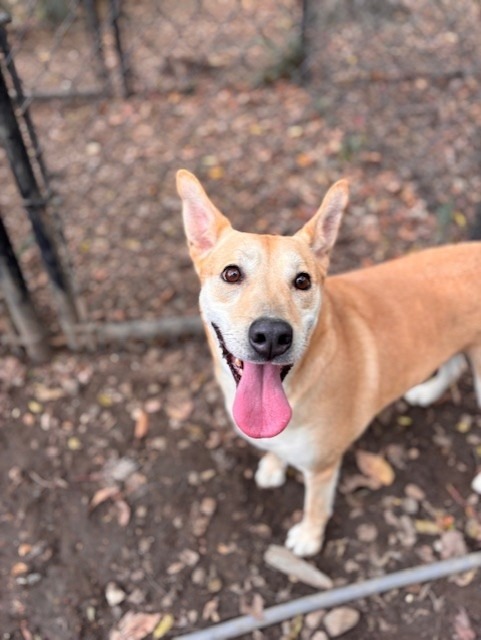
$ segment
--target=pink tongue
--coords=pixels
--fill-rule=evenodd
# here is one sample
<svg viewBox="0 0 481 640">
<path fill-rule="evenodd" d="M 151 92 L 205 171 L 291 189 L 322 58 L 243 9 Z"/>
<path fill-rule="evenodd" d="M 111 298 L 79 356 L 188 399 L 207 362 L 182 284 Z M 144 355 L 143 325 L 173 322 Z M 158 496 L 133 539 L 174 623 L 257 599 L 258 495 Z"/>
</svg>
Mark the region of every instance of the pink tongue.
<svg viewBox="0 0 481 640">
<path fill-rule="evenodd" d="M 292 411 L 285 394 L 280 377 L 281 367 L 270 363 L 262 364 L 256 364 L 244 361 L 242 376 L 238 385 L 233 406 L 233 413 L 236 424 L 247 436 L 254 438 L 271 438 L 283 431 L 291 419 Z"/>
</svg>

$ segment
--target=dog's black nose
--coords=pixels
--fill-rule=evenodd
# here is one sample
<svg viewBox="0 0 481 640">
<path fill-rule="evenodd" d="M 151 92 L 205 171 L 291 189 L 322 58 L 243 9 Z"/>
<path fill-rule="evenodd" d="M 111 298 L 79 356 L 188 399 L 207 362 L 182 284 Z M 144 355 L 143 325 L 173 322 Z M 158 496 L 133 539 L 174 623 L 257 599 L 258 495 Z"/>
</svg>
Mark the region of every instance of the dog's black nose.
<svg viewBox="0 0 481 640">
<path fill-rule="evenodd" d="M 279 355 L 284 353 L 290 348 L 293 338 L 293 331 L 291 326 L 286 322 L 282 320 L 267 318 L 259 318 L 250 325 L 249 332 L 249 341 L 254 350 L 266 360 L 270 360 Z"/>
</svg>

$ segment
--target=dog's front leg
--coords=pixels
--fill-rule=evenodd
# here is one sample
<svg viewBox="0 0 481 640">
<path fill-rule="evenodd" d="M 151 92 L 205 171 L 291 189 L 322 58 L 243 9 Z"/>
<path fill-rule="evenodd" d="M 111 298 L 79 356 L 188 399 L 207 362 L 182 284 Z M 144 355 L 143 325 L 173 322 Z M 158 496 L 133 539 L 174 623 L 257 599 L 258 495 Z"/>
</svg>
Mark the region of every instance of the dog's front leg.
<svg viewBox="0 0 481 640">
<path fill-rule="evenodd" d="M 289 530 L 286 542 L 286 546 L 299 556 L 310 556 L 316 554 L 322 547 L 325 527 L 331 515 L 339 471 L 340 461 L 339 463 L 321 471 L 315 472 L 311 471 L 303 472 L 305 485 L 304 515 L 301 521 Z"/>
<path fill-rule="evenodd" d="M 262 458 L 259 463 L 255 476 L 256 485 L 260 488 L 274 488 L 282 486 L 284 484 L 286 475 L 286 463 L 279 458 L 272 452 L 267 452 Z"/>
</svg>

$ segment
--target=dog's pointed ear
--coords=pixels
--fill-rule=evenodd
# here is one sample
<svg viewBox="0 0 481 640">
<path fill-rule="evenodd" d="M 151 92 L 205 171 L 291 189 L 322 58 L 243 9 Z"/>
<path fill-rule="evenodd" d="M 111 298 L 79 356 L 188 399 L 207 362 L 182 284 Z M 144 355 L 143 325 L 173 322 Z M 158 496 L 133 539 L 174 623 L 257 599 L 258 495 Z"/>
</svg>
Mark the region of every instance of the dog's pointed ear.
<svg viewBox="0 0 481 640">
<path fill-rule="evenodd" d="M 232 226 L 227 219 L 215 206 L 210 200 L 196 177 L 186 170 L 178 170 L 176 177 L 177 190 L 182 202 L 182 212 L 185 231 L 191 255 L 194 260 L 200 259 L 210 251 L 215 245 L 224 231 Z"/>
<path fill-rule="evenodd" d="M 328 191 L 324 198 L 320 207 L 316 213 L 295 236 L 301 238 L 308 243 L 316 255 L 320 258 L 327 257 L 333 246 L 336 240 L 343 213 L 348 203 L 349 195 L 349 189 L 347 180 L 340 180 L 333 185 Z"/>
</svg>

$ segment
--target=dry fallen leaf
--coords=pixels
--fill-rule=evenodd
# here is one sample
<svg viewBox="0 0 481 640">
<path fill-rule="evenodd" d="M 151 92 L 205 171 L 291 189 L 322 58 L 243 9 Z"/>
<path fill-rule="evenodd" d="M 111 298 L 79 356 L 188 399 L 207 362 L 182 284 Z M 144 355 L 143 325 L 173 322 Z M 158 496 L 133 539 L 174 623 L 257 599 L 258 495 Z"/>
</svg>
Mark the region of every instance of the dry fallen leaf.
<svg viewBox="0 0 481 640">
<path fill-rule="evenodd" d="M 27 626 L 27 622 L 23 619 L 20 623 L 20 630 L 22 634 L 23 638 L 23 640 L 34 640 L 34 637 L 30 631 Z"/>
<path fill-rule="evenodd" d="M 303 615 L 298 615 L 288 622 L 284 623 L 287 628 L 284 632 L 283 638 L 286 640 L 298 640 L 303 627 Z M 285 628 L 283 626 L 283 631 Z"/>
<path fill-rule="evenodd" d="M 472 570 L 464 573 L 458 574 L 451 576 L 450 581 L 455 583 L 458 587 L 464 587 L 469 586 L 477 575 L 477 568 Z"/>
<path fill-rule="evenodd" d="M 119 491 L 118 487 L 114 486 L 110 486 L 108 487 L 104 487 L 98 490 L 94 495 L 91 500 L 90 505 L 90 509 L 93 510 L 99 505 L 108 500 L 116 497 L 119 495 Z"/>
<path fill-rule="evenodd" d="M 82 449 L 83 447 L 82 443 L 79 438 L 75 436 L 72 436 L 68 438 L 67 445 L 68 449 L 72 451 L 78 451 Z"/>
<path fill-rule="evenodd" d="M 36 400 L 40 403 L 54 401 L 61 398 L 65 396 L 66 394 L 65 390 L 61 388 L 50 388 L 40 383 L 36 383 L 34 387 L 34 391 Z"/>
<path fill-rule="evenodd" d="M 174 617 L 170 614 L 164 615 L 155 628 L 153 632 L 153 636 L 154 640 L 159 640 L 165 636 L 172 628 L 174 623 Z"/>
<path fill-rule="evenodd" d="M 11 569 L 10 574 L 14 577 L 27 573 L 29 569 L 27 564 L 23 562 L 17 562 L 19 563 L 15 563 Z"/>
<path fill-rule="evenodd" d="M 152 633 L 158 624 L 161 618 L 161 614 L 136 613 L 129 611 L 122 618 L 119 622 L 116 629 L 112 630 L 109 636 L 109 640 L 142 640 Z"/>
<path fill-rule="evenodd" d="M 169 394 L 165 407 L 165 410 L 170 419 L 177 422 L 184 422 L 191 414 L 194 407 L 193 401 L 190 395 L 186 390 L 171 392 L 173 393 Z"/>
<path fill-rule="evenodd" d="M 131 515 L 131 508 L 125 500 L 121 499 L 116 499 L 115 503 L 115 507 L 117 512 L 117 521 L 120 527 L 124 527 L 128 525 L 130 521 Z"/>
<path fill-rule="evenodd" d="M 378 483 L 379 486 L 388 486 L 392 484 L 395 478 L 393 467 L 381 456 L 364 450 L 356 450 L 356 461 L 358 466 L 362 473 L 373 480 Z"/>
<path fill-rule="evenodd" d="M 375 479 L 367 477 L 363 475 L 359 474 L 354 474 L 345 478 L 339 488 L 341 493 L 346 494 L 352 493 L 357 490 L 363 488 L 368 488 L 372 490 L 380 489 L 379 483 Z"/>
<path fill-rule="evenodd" d="M 447 559 L 462 556 L 468 552 L 464 538 L 461 532 L 456 530 L 449 530 L 442 533 L 440 541 L 440 554 L 442 559 Z"/>
<path fill-rule="evenodd" d="M 154 398 L 153 399 L 147 400 L 145 403 L 145 410 L 148 414 L 153 413 L 160 411 L 162 404 L 161 400 Z"/>
<path fill-rule="evenodd" d="M 472 628 L 470 619 L 465 609 L 463 608 L 455 615 L 454 626 L 454 640 L 476 640 L 476 634 Z"/>
<path fill-rule="evenodd" d="M 245 615 L 250 615 L 258 620 L 262 620 L 264 612 L 264 600 L 260 594 L 255 593 L 250 604 L 247 603 L 245 596 L 241 598 L 240 608 L 240 612 Z"/>
<path fill-rule="evenodd" d="M 278 545 L 270 545 L 264 555 L 264 560 L 268 565 L 289 576 L 291 576 L 304 583 L 319 589 L 328 589 L 332 588 L 333 584 L 330 578 L 308 562 L 297 557 L 286 548 Z"/>
<path fill-rule="evenodd" d="M 142 439 L 146 437 L 148 433 L 149 429 L 149 417 L 146 411 L 140 410 L 135 424 L 134 433 L 134 437 L 137 439 Z"/>
<path fill-rule="evenodd" d="M 97 401 L 100 406 L 104 408 L 110 408 L 113 404 L 113 400 L 111 395 L 105 392 L 100 392 L 97 396 Z"/>
<path fill-rule="evenodd" d="M 205 604 L 202 613 L 202 620 L 212 620 L 213 622 L 217 622 L 221 619 L 218 613 L 219 600 L 218 596 L 209 601 Z"/>
<path fill-rule="evenodd" d="M 43 410 L 43 405 L 35 400 L 30 400 L 27 405 L 30 412 L 34 414 L 38 414 L 42 412 Z"/>
<path fill-rule="evenodd" d="M 424 535 L 439 535 L 441 532 L 441 530 L 438 523 L 433 521 L 425 520 L 415 520 L 414 525 L 417 532 Z"/>
</svg>

